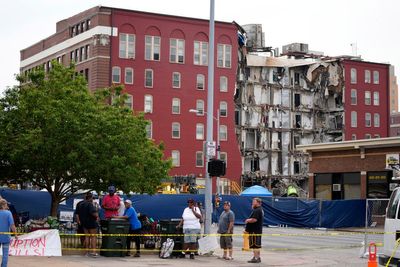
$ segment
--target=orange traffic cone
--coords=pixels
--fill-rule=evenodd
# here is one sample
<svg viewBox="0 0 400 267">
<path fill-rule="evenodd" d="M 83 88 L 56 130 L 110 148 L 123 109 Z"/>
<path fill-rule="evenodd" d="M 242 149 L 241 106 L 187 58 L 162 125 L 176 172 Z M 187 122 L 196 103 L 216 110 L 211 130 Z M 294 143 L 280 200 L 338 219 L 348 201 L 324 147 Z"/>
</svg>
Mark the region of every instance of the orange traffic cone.
<svg viewBox="0 0 400 267">
<path fill-rule="evenodd" d="M 376 244 L 372 242 L 371 242 L 369 246 L 369 254 L 368 267 L 378 267 L 378 265 L 376 259 Z"/>
</svg>

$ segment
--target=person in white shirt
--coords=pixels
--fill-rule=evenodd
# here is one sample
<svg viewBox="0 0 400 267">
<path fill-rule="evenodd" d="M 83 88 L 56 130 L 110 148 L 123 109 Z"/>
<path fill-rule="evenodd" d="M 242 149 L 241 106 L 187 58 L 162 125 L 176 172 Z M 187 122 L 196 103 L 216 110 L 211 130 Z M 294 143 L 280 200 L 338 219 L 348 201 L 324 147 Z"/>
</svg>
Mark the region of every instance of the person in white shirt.
<svg viewBox="0 0 400 267">
<path fill-rule="evenodd" d="M 183 252 L 189 249 L 190 253 L 190 259 L 194 259 L 194 254 L 197 249 L 197 238 L 200 234 L 201 228 L 200 220 L 202 216 L 199 208 L 195 206 L 195 203 L 193 199 L 188 199 L 188 207 L 184 209 L 181 220 L 177 227 L 178 228 L 183 226 L 184 239 Z M 184 252 L 181 253 L 185 254 Z"/>
</svg>

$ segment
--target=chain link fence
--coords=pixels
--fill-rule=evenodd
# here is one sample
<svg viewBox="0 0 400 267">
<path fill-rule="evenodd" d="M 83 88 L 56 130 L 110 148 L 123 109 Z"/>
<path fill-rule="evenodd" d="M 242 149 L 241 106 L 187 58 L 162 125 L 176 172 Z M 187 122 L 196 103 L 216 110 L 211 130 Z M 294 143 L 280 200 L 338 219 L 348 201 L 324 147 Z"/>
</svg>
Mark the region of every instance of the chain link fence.
<svg viewBox="0 0 400 267">
<path fill-rule="evenodd" d="M 366 253 L 369 242 L 374 241 L 369 239 L 369 235 L 374 232 L 384 232 L 384 225 L 385 221 L 386 211 L 389 201 L 389 199 L 366 199 L 365 222 L 364 246 L 364 254 Z"/>
</svg>

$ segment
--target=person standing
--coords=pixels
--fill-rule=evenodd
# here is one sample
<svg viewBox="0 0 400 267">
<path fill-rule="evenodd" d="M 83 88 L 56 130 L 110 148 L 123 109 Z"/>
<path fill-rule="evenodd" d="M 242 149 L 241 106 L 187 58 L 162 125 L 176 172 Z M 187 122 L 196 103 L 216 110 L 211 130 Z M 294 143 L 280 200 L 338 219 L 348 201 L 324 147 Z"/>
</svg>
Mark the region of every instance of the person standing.
<svg viewBox="0 0 400 267">
<path fill-rule="evenodd" d="M 116 190 L 117 189 L 113 186 L 109 186 L 108 189 L 108 195 L 104 196 L 102 203 L 102 207 L 105 211 L 105 219 L 109 219 L 113 217 L 118 216 L 118 211 L 120 207 L 121 203 L 120 197 L 119 196 L 115 194 Z"/>
<path fill-rule="evenodd" d="M 9 233 L 11 229 L 15 236 L 15 239 L 19 239 L 18 238 L 16 234 L 16 230 L 12 214 L 8 209 L 8 205 L 6 200 L 4 199 L 0 199 L 0 232 Z M 8 262 L 10 238 L 10 234 L 0 234 L 0 244 L 2 248 L 2 258 L 1 267 L 7 267 Z"/>
<path fill-rule="evenodd" d="M 181 220 L 177 226 L 178 228 L 183 226 L 184 240 L 183 249 L 183 255 L 185 255 L 185 251 L 189 249 L 190 251 L 190 259 L 195 259 L 195 255 L 194 252 L 197 251 L 197 238 L 200 234 L 201 228 L 200 222 L 201 216 L 201 212 L 199 208 L 195 206 L 195 203 L 193 199 L 188 199 L 188 207 L 184 209 Z"/>
<path fill-rule="evenodd" d="M 77 234 L 81 235 L 80 236 L 80 242 L 82 247 L 84 248 L 85 246 L 85 239 L 83 225 L 81 223 L 79 219 L 78 212 L 80 209 L 81 204 L 84 203 L 85 199 L 80 201 L 79 201 L 76 206 L 74 213 L 74 218 L 77 224 Z"/>
<path fill-rule="evenodd" d="M 77 213 L 80 224 L 82 224 L 84 230 L 85 236 L 85 245 L 87 252 L 87 256 L 98 257 L 98 254 L 96 253 L 97 239 L 97 235 L 96 237 L 98 226 L 98 210 L 93 203 L 93 197 L 92 193 L 87 193 L 84 201 L 79 207 Z"/>
<path fill-rule="evenodd" d="M 220 239 L 220 246 L 222 250 L 223 248 L 223 256 L 222 258 L 226 260 L 233 260 L 232 255 L 232 237 L 234 225 L 235 218 L 235 214 L 234 213 L 231 209 L 231 204 L 229 201 L 225 201 L 223 206 L 224 210 L 221 214 L 219 218 L 218 229 L 218 233 L 221 234 Z"/>
<path fill-rule="evenodd" d="M 262 233 L 264 216 L 264 212 L 262 208 L 262 200 L 259 198 L 254 198 L 252 202 L 252 212 L 248 219 L 245 220 L 246 228 L 245 226 L 245 231 L 249 233 L 249 246 L 253 251 L 253 258 L 247 262 L 251 263 L 260 263 L 261 261 L 260 255 L 261 245 L 261 237 Z"/>
<path fill-rule="evenodd" d="M 130 234 L 127 238 L 127 256 L 130 256 L 131 243 L 132 239 L 133 238 L 135 242 L 136 252 L 133 257 L 140 257 L 140 240 L 141 228 L 142 226 L 137 214 L 135 210 L 132 206 L 132 201 L 128 199 L 124 201 L 125 208 L 124 215 L 115 217 L 115 218 L 119 218 L 126 219 L 130 222 L 129 234 Z"/>
</svg>

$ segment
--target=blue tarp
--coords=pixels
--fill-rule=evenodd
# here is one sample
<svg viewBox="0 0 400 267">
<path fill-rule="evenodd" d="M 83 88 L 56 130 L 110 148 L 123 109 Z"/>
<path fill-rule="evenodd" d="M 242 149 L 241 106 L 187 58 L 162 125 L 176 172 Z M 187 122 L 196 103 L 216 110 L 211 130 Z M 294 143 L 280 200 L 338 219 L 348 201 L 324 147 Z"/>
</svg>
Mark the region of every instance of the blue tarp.
<svg viewBox="0 0 400 267">
<path fill-rule="evenodd" d="M 304 200 L 296 198 L 284 198 L 262 197 L 265 216 L 264 225 L 286 225 L 292 227 L 304 227 L 308 228 L 321 227 L 331 228 L 352 227 L 362 227 L 365 223 L 365 200 L 340 200 L 334 201 Z M 157 220 L 163 219 L 180 218 L 189 198 L 193 198 L 195 201 L 204 203 L 204 195 L 134 195 L 130 197 L 136 210 Z M 49 215 L 50 207 L 50 195 L 46 192 L 4 189 L 0 189 L 0 195 L 9 201 L 14 205 L 18 212 L 24 212 L 29 211 L 31 218 L 39 218 Z M 251 207 L 252 197 L 246 196 L 240 196 L 222 195 L 222 201 L 230 201 L 236 218 L 235 224 L 242 225 L 251 212 Z M 64 211 L 73 211 L 73 198 L 67 200 L 66 205 L 60 205 L 59 210 Z M 215 223 L 223 209 L 222 204 L 218 209 L 214 209 L 213 220 Z M 82 199 L 82 195 L 73 197 Z"/>
<path fill-rule="evenodd" d="M 241 194 L 241 196 L 248 196 L 259 197 L 272 196 L 272 194 L 269 190 L 264 187 L 258 185 L 254 185 L 244 190 Z"/>
</svg>

